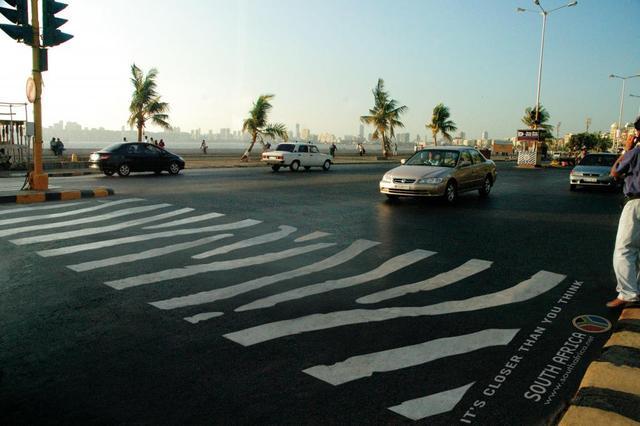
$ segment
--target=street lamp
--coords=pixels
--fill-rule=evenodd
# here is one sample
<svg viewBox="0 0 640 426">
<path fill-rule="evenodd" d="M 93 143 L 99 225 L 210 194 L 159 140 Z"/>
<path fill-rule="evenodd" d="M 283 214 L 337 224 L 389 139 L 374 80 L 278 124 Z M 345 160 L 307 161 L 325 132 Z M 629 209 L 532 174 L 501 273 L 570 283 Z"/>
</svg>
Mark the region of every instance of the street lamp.
<svg viewBox="0 0 640 426">
<path fill-rule="evenodd" d="M 618 124 L 618 132 L 621 132 L 621 124 L 624 106 L 624 98 L 625 84 L 627 79 L 631 79 L 633 78 L 640 77 L 640 74 L 632 75 L 624 77 L 613 74 L 610 74 L 609 78 L 614 78 L 621 79 L 623 83 L 622 84 L 621 94 L 620 101 L 620 106 Z"/>
<path fill-rule="evenodd" d="M 640 98 L 640 95 L 631 94 L 628 96 L 636 98 Z M 640 106 L 639 104 L 638 113 L 639 118 L 640 116 Z"/>
<path fill-rule="evenodd" d="M 526 12 L 539 13 L 542 17 L 542 29 L 541 44 L 537 83 L 536 98 L 536 123 L 539 123 L 540 94 L 542 70 L 544 46 L 545 37 L 546 21 L 549 14 L 562 8 L 576 6 L 579 2 L 574 1 L 559 7 L 549 10 L 545 10 L 540 4 L 540 0 L 534 0 L 534 3 L 541 11 L 527 9 L 519 7 L 515 10 L 518 12 Z"/>
</svg>

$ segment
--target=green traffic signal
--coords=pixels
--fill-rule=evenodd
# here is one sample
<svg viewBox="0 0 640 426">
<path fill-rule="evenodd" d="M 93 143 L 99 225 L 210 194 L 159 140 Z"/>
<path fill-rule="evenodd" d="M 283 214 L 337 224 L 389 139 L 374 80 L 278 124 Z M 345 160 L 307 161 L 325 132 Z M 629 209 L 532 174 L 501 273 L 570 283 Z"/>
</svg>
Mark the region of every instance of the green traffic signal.
<svg viewBox="0 0 640 426">
<path fill-rule="evenodd" d="M 67 4 L 52 0 L 43 0 L 43 47 L 52 47 L 63 43 L 73 38 L 73 35 L 61 32 L 58 28 L 66 23 L 66 19 L 56 17 L 55 15 L 66 8 Z"/>
<path fill-rule="evenodd" d="M 26 44 L 31 45 L 33 44 L 33 29 L 28 23 L 28 0 L 6 0 L 4 1 L 15 8 L 15 9 L 0 7 L 0 14 L 16 25 L 4 24 L 0 24 L 0 29 L 1 29 L 12 38 L 18 41 L 22 41 Z"/>
</svg>

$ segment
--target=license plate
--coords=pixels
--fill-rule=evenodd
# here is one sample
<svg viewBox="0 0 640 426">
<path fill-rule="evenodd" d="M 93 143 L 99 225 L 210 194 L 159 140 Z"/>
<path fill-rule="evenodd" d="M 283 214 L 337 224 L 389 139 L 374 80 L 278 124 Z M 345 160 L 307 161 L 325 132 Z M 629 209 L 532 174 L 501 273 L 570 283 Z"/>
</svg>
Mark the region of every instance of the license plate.
<svg viewBox="0 0 640 426">
<path fill-rule="evenodd" d="M 407 190 L 411 188 L 409 187 L 411 186 L 407 185 L 396 184 L 395 187 L 397 189 L 403 190 Z"/>
<path fill-rule="evenodd" d="M 590 177 L 586 177 L 582 179 L 584 180 L 582 181 L 587 182 L 594 183 L 598 181 L 598 179 L 596 178 Z"/>
</svg>

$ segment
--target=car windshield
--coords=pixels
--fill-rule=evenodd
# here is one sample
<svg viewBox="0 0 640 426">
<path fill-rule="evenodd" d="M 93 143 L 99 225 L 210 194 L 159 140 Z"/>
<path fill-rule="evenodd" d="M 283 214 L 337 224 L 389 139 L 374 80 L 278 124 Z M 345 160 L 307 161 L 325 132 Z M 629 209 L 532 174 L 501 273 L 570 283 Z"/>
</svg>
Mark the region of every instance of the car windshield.
<svg viewBox="0 0 640 426">
<path fill-rule="evenodd" d="M 293 152 L 295 145 L 293 144 L 279 144 L 276 149 L 278 151 L 282 151 Z"/>
<path fill-rule="evenodd" d="M 406 161 L 405 165 L 413 165 L 439 167 L 448 167 L 452 168 L 456 166 L 459 156 L 459 152 L 450 150 L 422 150 L 413 155 L 411 158 Z"/>
<path fill-rule="evenodd" d="M 614 163 L 616 159 L 616 155 L 586 155 L 578 165 L 585 166 L 596 166 L 611 167 Z"/>
<path fill-rule="evenodd" d="M 118 150 L 123 144 L 121 143 L 118 143 L 111 145 L 101 150 L 103 151 L 110 152 L 114 152 Z"/>
</svg>

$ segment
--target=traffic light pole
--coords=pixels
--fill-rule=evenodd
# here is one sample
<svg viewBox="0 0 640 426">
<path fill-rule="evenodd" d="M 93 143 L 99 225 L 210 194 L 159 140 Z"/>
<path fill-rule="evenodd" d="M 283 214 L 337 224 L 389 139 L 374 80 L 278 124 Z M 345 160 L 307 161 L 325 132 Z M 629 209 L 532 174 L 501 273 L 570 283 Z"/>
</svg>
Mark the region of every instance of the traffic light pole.
<svg viewBox="0 0 640 426">
<path fill-rule="evenodd" d="M 48 175 L 43 172 L 43 161 L 42 163 L 43 149 L 42 116 L 41 96 L 42 88 L 42 80 L 40 58 L 40 38 L 38 4 L 38 0 L 31 0 L 31 10 L 33 34 L 32 53 L 33 68 L 32 72 L 35 85 L 36 94 L 34 102 L 34 116 L 35 132 L 33 146 L 33 161 L 34 167 L 29 176 L 29 187 L 33 190 L 48 190 Z"/>
</svg>

